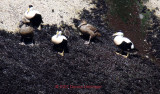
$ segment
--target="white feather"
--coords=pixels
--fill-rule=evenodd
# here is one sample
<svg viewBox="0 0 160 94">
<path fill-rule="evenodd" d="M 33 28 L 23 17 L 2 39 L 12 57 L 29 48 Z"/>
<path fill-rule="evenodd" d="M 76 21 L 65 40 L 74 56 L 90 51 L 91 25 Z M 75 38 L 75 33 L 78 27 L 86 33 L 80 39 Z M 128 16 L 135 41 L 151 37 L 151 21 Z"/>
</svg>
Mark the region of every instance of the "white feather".
<svg viewBox="0 0 160 94">
<path fill-rule="evenodd" d="M 55 44 L 60 44 L 63 40 L 67 40 L 68 39 L 64 36 L 60 34 L 56 35 L 54 35 L 51 39 L 51 41 Z"/>
<path fill-rule="evenodd" d="M 28 19 L 29 19 L 33 18 L 36 14 L 40 14 L 40 12 L 36 10 L 32 10 L 32 8 L 30 8 L 28 12 L 28 9 L 25 13 L 25 17 Z"/>
<path fill-rule="evenodd" d="M 117 36 L 114 38 L 114 42 L 116 45 L 120 45 L 123 41 L 123 36 Z"/>
</svg>

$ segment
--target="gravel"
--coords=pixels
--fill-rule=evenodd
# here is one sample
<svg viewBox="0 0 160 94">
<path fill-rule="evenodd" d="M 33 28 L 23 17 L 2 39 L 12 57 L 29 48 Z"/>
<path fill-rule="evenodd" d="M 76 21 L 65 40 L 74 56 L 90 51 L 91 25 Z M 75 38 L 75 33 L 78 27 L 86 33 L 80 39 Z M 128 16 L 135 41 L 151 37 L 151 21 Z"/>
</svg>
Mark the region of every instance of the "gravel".
<svg viewBox="0 0 160 94">
<path fill-rule="evenodd" d="M 60 29 L 55 25 L 49 26 L 47 25 L 42 28 L 42 30 L 35 30 L 35 46 L 23 45 L 19 45 L 20 39 L 20 35 L 16 34 L 6 33 L 6 31 L 0 31 L 0 69 L 0 92 L 3 94 L 123 94 L 160 94 L 160 67 L 152 62 L 139 56 L 132 56 L 126 59 L 114 53 L 118 48 L 114 45 L 112 35 L 114 31 L 108 29 L 106 23 L 102 19 L 103 14 L 107 12 L 107 9 L 104 0 L 97 0 L 96 5 L 97 9 L 92 9 L 91 13 L 85 9 L 80 16 L 81 19 L 86 19 L 90 23 L 97 27 L 102 35 L 103 36 L 96 39 L 93 39 L 90 45 L 83 45 L 87 38 L 77 35 L 79 34 L 71 27 L 67 25 L 63 27 L 68 29 L 70 33 L 70 36 L 67 36 L 68 40 L 68 47 L 69 51 L 62 57 L 53 49 L 53 45 L 51 41 L 51 37 L 55 34 L 57 29 Z M 85 88 L 58 88 L 54 86 L 60 85 L 89 86 L 102 86 L 98 89 L 92 88 L 87 89 Z"/>
<path fill-rule="evenodd" d="M 146 2 L 144 2 L 144 5 L 146 5 L 148 9 L 153 10 L 155 10 L 155 15 L 158 17 L 160 17 L 160 1 L 158 0 L 146 0 Z"/>
</svg>

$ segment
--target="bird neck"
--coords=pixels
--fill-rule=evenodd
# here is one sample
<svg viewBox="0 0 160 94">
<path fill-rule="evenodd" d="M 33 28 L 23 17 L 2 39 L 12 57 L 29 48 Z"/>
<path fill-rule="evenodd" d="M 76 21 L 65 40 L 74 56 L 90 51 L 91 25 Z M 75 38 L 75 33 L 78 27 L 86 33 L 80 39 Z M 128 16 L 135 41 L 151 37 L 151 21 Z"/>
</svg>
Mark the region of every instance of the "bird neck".
<svg viewBox="0 0 160 94">
<path fill-rule="evenodd" d="M 114 42 L 116 45 L 120 45 L 123 41 L 123 36 L 117 36 L 114 38 Z"/>
<path fill-rule="evenodd" d="M 121 35 L 119 35 L 115 37 L 123 38 L 123 36 Z"/>
<path fill-rule="evenodd" d="M 31 10 L 32 12 L 32 8 L 28 8 L 27 13 L 28 14 Z"/>
<path fill-rule="evenodd" d="M 123 37 L 124 36 L 116 36 L 114 39 L 114 41 L 120 41 L 118 42 L 122 41 Z"/>
<path fill-rule="evenodd" d="M 78 26 L 79 28 L 84 25 L 87 25 L 87 23 L 83 23 Z"/>
<path fill-rule="evenodd" d="M 60 35 L 61 37 L 61 34 L 56 34 L 57 39 Z"/>
<path fill-rule="evenodd" d="M 34 9 L 31 7 L 30 10 L 31 11 Z"/>
</svg>

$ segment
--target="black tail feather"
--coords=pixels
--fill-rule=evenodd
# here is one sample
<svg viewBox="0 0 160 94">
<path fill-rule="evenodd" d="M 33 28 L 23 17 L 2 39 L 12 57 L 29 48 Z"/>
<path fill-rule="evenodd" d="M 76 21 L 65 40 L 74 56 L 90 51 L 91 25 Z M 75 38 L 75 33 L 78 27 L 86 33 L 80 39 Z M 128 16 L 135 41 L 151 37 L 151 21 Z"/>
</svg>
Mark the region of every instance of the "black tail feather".
<svg viewBox="0 0 160 94">
<path fill-rule="evenodd" d="M 134 48 L 133 51 L 140 51 L 136 48 Z"/>
<path fill-rule="evenodd" d="M 133 53 L 137 53 L 139 50 L 135 48 L 130 50 L 127 52 Z"/>
<path fill-rule="evenodd" d="M 42 22 L 43 24 L 42 16 L 39 14 L 37 14 L 31 19 L 30 20 L 32 26 L 37 28 L 38 27 L 39 27 Z"/>
</svg>

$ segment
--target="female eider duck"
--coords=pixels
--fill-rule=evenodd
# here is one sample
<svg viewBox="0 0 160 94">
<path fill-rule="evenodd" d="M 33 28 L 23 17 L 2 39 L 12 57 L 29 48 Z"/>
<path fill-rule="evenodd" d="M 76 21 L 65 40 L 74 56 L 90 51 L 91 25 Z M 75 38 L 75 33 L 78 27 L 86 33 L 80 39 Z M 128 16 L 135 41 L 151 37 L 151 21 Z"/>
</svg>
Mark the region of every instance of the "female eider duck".
<svg viewBox="0 0 160 94">
<path fill-rule="evenodd" d="M 29 21 L 30 20 L 32 26 L 38 28 L 39 27 L 42 22 L 43 24 L 42 17 L 39 11 L 35 10 L 33 10 L 33 6 L 31 5 L 29 5 L 29 7 L 27 11 L 26 10 L 24 17 L 25 15 L 25 19 L 26 17 Z"/>
<path fill-rule="evenodd" d="M 24 44 L 29 43 L 33 44 L 34 42 L 33 35 L 34 37 L 34 28 L 29 25 L 30 24 L 25 18 L 21 20 L 19 26 L 20 30 L 19 28 L 19 32 L 21 36 L 21 43 L 19 44 L 24 45 L 26 45 Z"/>
<path fill-rule="evenodd" d="M 61 54 L 59 55 L 64 56 L 64 52 L 67 48 L 67 38 L 66 37 L 62 35 L 62 31 L 58 31 L 57 30 L 56 35 L 52 36 L 51 41 L 56 45 L 54 45 L 56 49 L 57 49 L 61 52 L 58 52 L 58 54 Z"/>
<path fill-rule="evenodd" d="M 121 55 L 126 58 L 129 56 L 129 52 L 135 51 L 139 51 L 135 48 L 134 49 L 134 44 L 130 41 L 132 40 L 127 39 L 129 38 L 123 37 L 125 35 L 121 32 L 118 32 L 112 35 L 115 36 L 114 41 L 115 45 L 117 45 L 121 50 L 121 52 L 119 53 L 117 52 L 115 53 Z M 128 53 L 125 53 L 126 52 Z M 127 55 L 124 55 L 125 54 Z"/>
<path fill-rule="evenodd" d="M 89 41 L 88 41 L 83 44 L 89 44 L 91 39 L 97 36 L 101 36 L 102 35 L 98 32 L 97 28 L 96 28 L 90 24 L 86 24 L 88 23 L 84 20 L 83 19 L 78 27 L 80 29 L 81 33 L 85 35 L 89 35 Z"/>
</svg>

